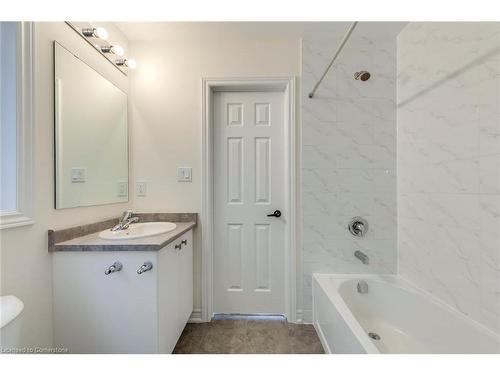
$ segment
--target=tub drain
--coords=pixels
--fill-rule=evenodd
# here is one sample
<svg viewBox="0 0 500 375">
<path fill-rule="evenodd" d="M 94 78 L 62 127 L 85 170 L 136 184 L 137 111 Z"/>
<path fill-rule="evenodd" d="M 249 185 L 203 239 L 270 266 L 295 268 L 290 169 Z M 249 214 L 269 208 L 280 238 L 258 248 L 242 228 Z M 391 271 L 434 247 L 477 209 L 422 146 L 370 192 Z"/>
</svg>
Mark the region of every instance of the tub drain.
<svg viewBox="0 0 500 375">
<path fill-rule="evenodd" d="M 371 339 L 376 340 L 380 340 L 381 338 L 378 334 L 373 332 L 369 332 L 368 335 Z"/>
</svg>

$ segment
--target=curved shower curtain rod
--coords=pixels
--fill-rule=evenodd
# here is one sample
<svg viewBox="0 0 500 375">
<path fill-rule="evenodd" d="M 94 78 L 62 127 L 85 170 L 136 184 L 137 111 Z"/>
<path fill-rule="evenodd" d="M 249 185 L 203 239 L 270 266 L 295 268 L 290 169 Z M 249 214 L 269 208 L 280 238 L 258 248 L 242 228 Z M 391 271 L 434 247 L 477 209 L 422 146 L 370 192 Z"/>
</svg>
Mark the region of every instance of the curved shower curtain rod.
<svg viewBox="0 0 500 375">
<path fill-rule="evenodd" d="M 331 61 L 327 67 L 317 83 L 315 85 L 312 90 L 308 95 L 308 97 L 312 99 L 317 89 L 327 74 L 330 69 L 343 48 L 358 22 L 354 21 L 350 26 L 343 38 L 340 44 Z"/>
</svg>

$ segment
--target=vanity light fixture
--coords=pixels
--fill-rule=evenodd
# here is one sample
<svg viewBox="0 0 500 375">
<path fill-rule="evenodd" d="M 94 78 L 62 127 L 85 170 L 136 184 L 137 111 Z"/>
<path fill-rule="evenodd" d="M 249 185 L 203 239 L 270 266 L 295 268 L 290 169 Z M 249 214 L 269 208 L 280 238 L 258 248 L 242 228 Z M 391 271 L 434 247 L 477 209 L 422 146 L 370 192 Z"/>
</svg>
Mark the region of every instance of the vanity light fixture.
<svg viewBox="0 0 500 375">
<path fill-rule="evenodd" d="M 100 48 L 103 53 L 108 53 L 115 54 L 119 56 L 123 56 L 124 54 L 124 48 L 118 45 L 109 45 L 107 46 L 101 46 Z"/>
<path fill-rule="evenodd" d="M 103 39 L 107 39 L 109 35 L 106 29 L 102 27 L 99 27 L 95 28 L 82 28 L 81 33 L 86 37 L 91 37 Z"/>
<path fill-rule="evenodd" d="M 136 61 L 133 59 L 129 59 L 121 58 L 123 59 L 119 59 L 115 60 L 115 64 L 119 66 L 125 66 L 131 69 L 134 69 L 137 65 Z"/>
<path fill-rule="evenodd" d="M 111 43 L 108 39 L 109 35 L 108 31 L 102 27 L 95 27 L 91 22 L 66 22 L 67 25 L 76 32 L 88 43 L 94 48 L 107 60 L 125 75 L 127 75 L 128 69 L 134 69 L 137 64 L 135 60 L 126 57 L 124 48 L 120 45 Z"/>
</svg>

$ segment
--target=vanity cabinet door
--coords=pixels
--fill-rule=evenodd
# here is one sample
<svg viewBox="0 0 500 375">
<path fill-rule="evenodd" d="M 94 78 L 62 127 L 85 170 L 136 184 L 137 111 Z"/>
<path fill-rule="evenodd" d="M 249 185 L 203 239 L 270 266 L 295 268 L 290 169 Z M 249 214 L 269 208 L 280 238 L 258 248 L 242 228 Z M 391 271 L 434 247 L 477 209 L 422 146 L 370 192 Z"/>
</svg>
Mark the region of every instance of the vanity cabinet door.
<svg viewBox="0 0 500 375">
<path fill-rule="evenodd" d="M 157 351 L 157 285 L 156 278 L 158 273 L 157 262 L 157 252 L 62 252 L 53 254 L 54 328 L 55 346 L 68 348 L 72 353 L 153 353 Z M 105 275 L 104 271 L 116 261 L 122 262 L 123 267 L 120 271 Z M 153 269 L 138 275 L 136 270 L 146 261 L 152 261 Z"/>
<path fill-rule="evenodd" d="M 175 241 L 159 251 L 158 256 L 159 267 L 158 282 L 158 324 L 159 328 L 158 341 L 158 349 L 159 353 L 170 353 L 172 352 L 179 337 L 179 325 L 177 317 L 179 293 L 179 283 L 178 276 L 180 272 L 179 267 L 179 257 L 175 245 L 179 241 Z"/>
<path fill-rule="evenodd" d="M 182 247 L 179 253 L 180 262 L 179 289 L 180 294 L 179 297 L 179 317 L 181 324 L 185 325 L 185 324 L 189 319 L 193 310 L 193 236 L 191 230 L 181 237 Z"/>
<path fill-rule="evenodd" d="M 192 312 L 193 301 L 192 240 L 192 230 L 188 232 L 164 248 L 159 253 L 158 297 L 159 323 L 159 327 L 158 344 L 160 353 L 171 353 L 175 346 Z M 184 240 L 186 244 L 182 244 Z"/>
</svg>

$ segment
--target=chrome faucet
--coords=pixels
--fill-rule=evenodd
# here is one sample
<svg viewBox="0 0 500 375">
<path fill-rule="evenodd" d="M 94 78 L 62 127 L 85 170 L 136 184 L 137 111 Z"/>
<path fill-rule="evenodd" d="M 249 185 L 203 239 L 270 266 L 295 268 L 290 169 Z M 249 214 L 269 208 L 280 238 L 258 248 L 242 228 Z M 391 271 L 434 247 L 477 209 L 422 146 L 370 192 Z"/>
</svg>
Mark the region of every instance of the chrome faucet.
<svg viewBox="0 0 500 375">
<path fill-rule="evenodd" d="M 354 252 L 354 256 L 360 260 L 363 264 L 369 264 L 369 258 L 366 254 L 361 251 L 358 250 Z"/>
<path fill-rule="evenodd" d="M 357 289 L 358 293 L 363 294 L 364 294 L 368 293 L 368 285 L 366 281 L 363 280 L 359 280 L 357 284 Z"/>
<path fill-rule="evenodd" d="M 134 223 L 139 221 L 139 217 L 133 217 L 133 211 L 131 210 L 125 210 L 119 223 L 112 228 L 111 231 L 116 231 L 128 229 L 131 223 Z"/>
</svg>

